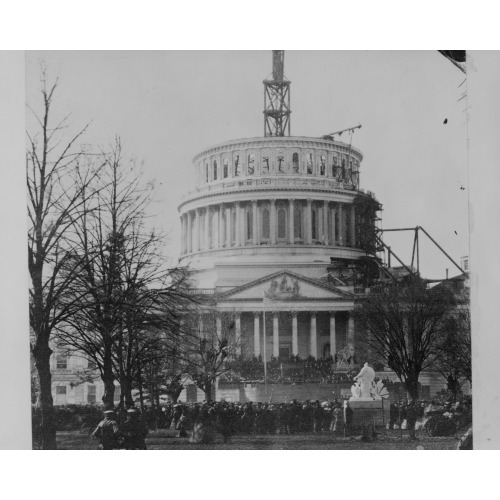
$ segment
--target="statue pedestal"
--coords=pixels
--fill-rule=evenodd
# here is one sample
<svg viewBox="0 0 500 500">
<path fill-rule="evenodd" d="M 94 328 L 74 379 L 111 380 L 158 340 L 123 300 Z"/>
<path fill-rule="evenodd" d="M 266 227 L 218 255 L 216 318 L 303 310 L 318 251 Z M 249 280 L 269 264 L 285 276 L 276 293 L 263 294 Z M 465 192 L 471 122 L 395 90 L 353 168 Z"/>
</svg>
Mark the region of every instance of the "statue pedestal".
<svg viewBox="0 0 500 500">
<path fill-rule="evenodd" d="M 384 428 L 389 419 L 389 401 L 384 399 L 374 400 L 371 398 L 350 398 L 349 401 L 344 402 L 344 420 L 346 417 L 346 409 L 348 403 L 352 411 L 352 416 L 351 431 L 361 431 L 365 428 L 376 428 L 380 429 Z"/>
</svg>

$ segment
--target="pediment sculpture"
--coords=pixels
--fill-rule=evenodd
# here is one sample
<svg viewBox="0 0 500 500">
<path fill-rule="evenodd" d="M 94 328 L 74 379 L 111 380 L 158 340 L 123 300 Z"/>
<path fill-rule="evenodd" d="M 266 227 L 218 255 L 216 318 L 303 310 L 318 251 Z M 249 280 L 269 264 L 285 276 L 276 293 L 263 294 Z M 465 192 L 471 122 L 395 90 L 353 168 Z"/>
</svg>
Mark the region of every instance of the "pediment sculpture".
<svg viewBox="0 0 500 500">
<path fill-rule="evenodd" d="M 291 278 L 289 283 L 287 276 L 283 275 L 281 279 L 276 279 L 272 280 L 269 289 L 265 291 L 265 297 L 270 299 L 277 300 L 293 300 L 297 299 L 301 297 L 300 292 L 300 284 L 296 278 Z"/>
</svg>

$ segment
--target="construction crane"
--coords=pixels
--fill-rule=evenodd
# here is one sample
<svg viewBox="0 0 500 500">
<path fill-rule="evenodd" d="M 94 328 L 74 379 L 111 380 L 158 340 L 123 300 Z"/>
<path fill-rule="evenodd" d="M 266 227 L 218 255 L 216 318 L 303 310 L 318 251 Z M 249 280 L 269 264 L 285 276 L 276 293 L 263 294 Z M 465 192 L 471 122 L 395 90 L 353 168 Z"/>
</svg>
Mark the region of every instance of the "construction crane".
<svg viewBox="0 0 500 500">
<path fill-rule="evenodd" d="M 284 77 L 284 51 L 274 50 L 273 52 L 272 73 L 272 79 L 267 79 L 263 81 L 264 85 L 264 136 L 290 136 L 290 116 L 291 112 L 290 105 L 290 86 L 291 82 Z"/>
<path fill-rule="evenodd" d="M 339 131 L 328 134 L 322 136 L 322 139 L 332 140 L 335 135 L 341 136 L 344 132 L 348 132 L 353 133 L 356 129 L 360 129 L 362 126 L 360 123 L 359 125 L 341 130 Z"/>
</svg>

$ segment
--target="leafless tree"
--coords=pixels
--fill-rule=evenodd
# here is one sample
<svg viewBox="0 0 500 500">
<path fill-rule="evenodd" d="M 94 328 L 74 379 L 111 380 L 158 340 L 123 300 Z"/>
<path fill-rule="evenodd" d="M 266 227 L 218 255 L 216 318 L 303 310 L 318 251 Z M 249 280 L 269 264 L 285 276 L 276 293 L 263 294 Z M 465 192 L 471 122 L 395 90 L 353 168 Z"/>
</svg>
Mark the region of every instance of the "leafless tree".
<svg viewBox="0 0 500 500">
<path fill-rule="evenodd" d="M 117 379 L 123 388 L 122 404 L 133 405 L 131 391 L 144 357 L 156 343 L 158 331 L 168 335 L 178 327 L 181 314 L 182 301 L 186 299 L 187 271 L 181 268 L 170 268 L 161 253 L 162 236 L 147 227 L 147 209 L 150 202 L 153 185 L 143 183 L 141 170 L 134 159 L 124 160 L 120 139 L 116 139 L 112 148 L 102 153 L 104 166 L 93 189 L 94 196 L 85 198 L 81 206 L 82 214 L 75 222 L 75 232 L 78 236 L 75 252 L 76 267 L 71 262 L 68 271 L 78 267 L 77 277 L 72 281 L 70 297 L 80 297 L 79 302 L 58 330 L 58 337 L 65 345 L 85 354 L 95 361 L 104 384 L 103 403 L 109 410 L 114 407 L 114 383 Z"/>
<path fill-rule="evenodd" d="M 453 306 L 448 317 L 446 318 L 444 334 L 439 344 L 439 352 L 436 360 L 435 369 L 447 380 L 448 388 L 455 399 L 466 381 L 472 384 L 471 349 L 471 328 L 469 298 L 469 294 L 468 289 L 464 288 L 460 290 L 452 290 L 451 293 L 453 301 Z"/>
<path fill-rule="evenodd" d="M 372 352 L 377 360 L 383 360 L 385 365 L 394 371 L 404 386 L 412 400 L 418 399 L 418 388 L 419 376 L 422 371 L 433 367 L 437 357 L 439 341 L 446 329 L 446 320 L 453 306 L 449 292 L 444 289 L 429 289 L 424 281 L 415 277 L 411 282 L 378 287 L 374 287 L 356 309 L 356 345 Z"/>
<path fill-rule="evenodd" d="M 28 265 L 30 277 L 30 325 L 32 332 L 31 351 L 35 361 L 39 382 L 40 397 L 42 449 L 56 449 L 56 431 L 54 423 L 50 362 L 52 351 L 50 344 L 54 329 L 65 320 L 71 307 L 70 301 L 63 307 L 60 301 L 75 277 L 75 272 L 61 273 L 69 259 L 73 258 L 74 235 L 72 227 L 76 219 L 81 216 L 88 187 L 99 172 L 99 168 L 79 143 L 87 127 L 82 128 L 68 140 L 64 140 L 67 117 L 53 124 L 53 102 L 58 83 L 49 83 L 46 70 L 41 71 L 41 92 L 42 104 L 40 113 L 29 106 L 29 119 L 36 123 L 27 130 L 27 149 L 26 158 L 29 226 L 28 231 Z M 78 176 L 79 182 L 74 182 Z"/>
<path fill-rule="evenodd" d="M 197 307 L 192 313 L 186 315 L 181 332 L 184 338 L 183 353 L 188 365 L 188 373 L 195 384 L 205 392 L 206 401 L 212 401 L 216 381 L 222 375 L 230 370 L 230 365 L 225 361 L 236 355 L 239 349 L 241 339 L 237 338 L 234 314 L 230 313 L 221 313 L 212 308 Z"/>
</svg>

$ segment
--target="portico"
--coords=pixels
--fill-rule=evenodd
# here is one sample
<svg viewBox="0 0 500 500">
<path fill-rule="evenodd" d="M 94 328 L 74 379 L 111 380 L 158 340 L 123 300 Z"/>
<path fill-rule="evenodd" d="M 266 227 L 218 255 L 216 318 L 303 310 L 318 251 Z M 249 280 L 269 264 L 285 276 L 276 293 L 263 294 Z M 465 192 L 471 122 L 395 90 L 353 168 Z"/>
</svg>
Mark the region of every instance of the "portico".
<svg viewBox="0 0 500 500">
<path fill-rule="evenodd" d="M 288 271 L 282 271 L 263 277 L 219 295 L 217 301 L 217 311 L 235 318 L 235 341 L 239 343 L 238 350 L 245 357 L 279 357 L 300 356 L 303 360 L 310 356 L 317 358 L 324 358 L 334 354 L 343 349 L 354 349 L 353 323 L 353 314 L 354 294 L 349 293 Z"/>
</svg>

